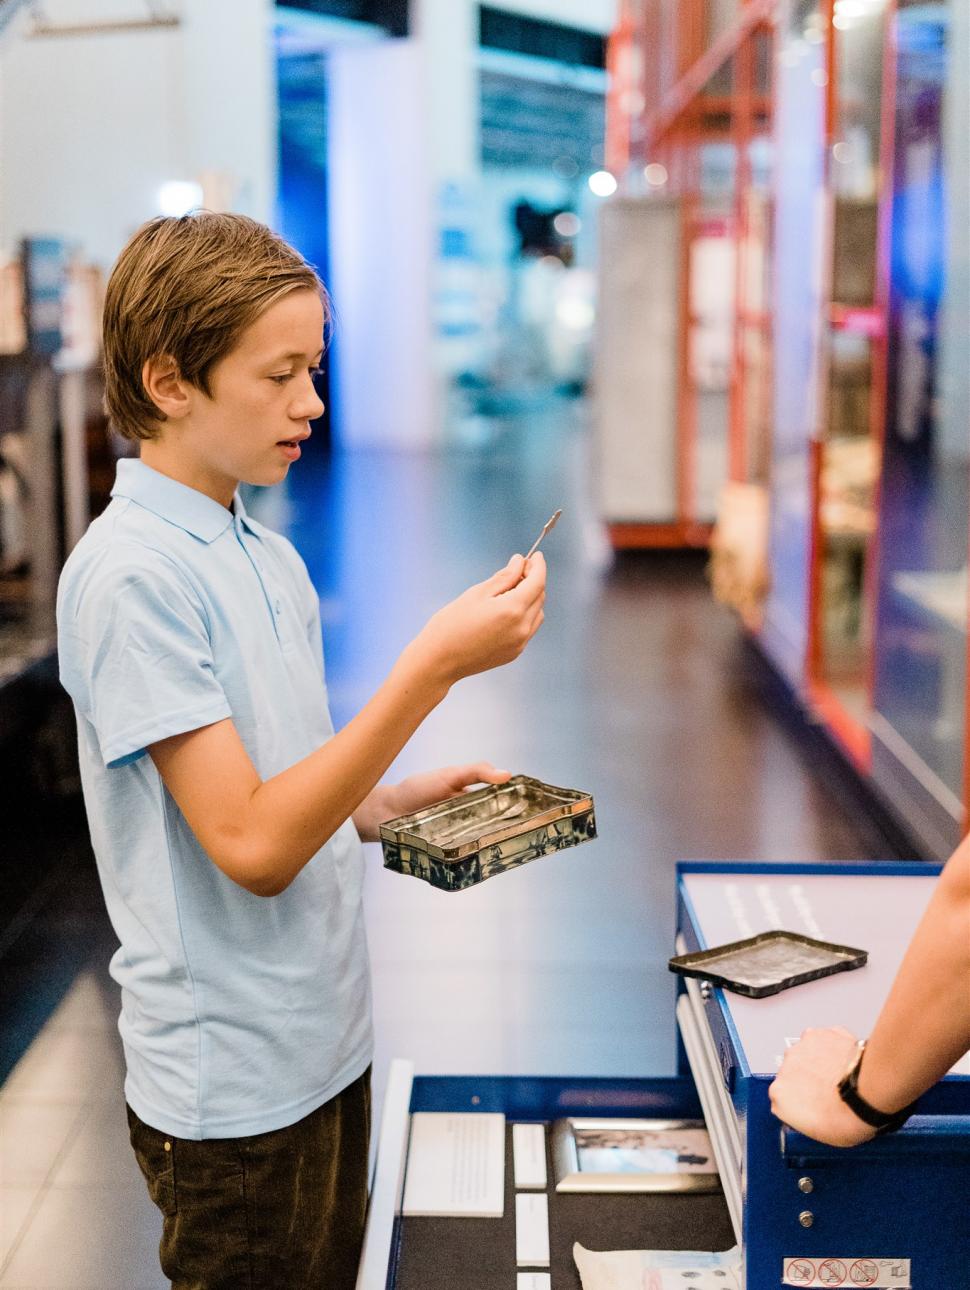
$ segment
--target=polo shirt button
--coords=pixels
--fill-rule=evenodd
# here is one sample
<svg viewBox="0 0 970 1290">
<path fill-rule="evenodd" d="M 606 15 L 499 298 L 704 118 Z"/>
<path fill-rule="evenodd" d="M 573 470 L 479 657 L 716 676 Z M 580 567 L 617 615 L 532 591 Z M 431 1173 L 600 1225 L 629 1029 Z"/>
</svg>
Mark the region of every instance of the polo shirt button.
<svg viewBox="0 0 970 1290">
<path fill-rule="evenodd" d="M 281 614 L 281 606 L 278 600 L 275 603 L 275 611 L 277 615 Z"/>
</svg>

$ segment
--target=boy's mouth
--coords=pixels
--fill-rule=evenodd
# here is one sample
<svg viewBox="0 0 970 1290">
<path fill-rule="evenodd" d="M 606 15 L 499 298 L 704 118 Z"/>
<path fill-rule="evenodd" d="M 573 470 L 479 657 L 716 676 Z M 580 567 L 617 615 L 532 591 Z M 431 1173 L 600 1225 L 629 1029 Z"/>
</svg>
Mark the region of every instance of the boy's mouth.
<svg viewBox="0 0 970 1290">
<path fill-rule="evenodd" d="M 304 431 L 300 432 L 288 439 L 277 441 L 278 446 L 293 447 L 297 447 L 306 439 L 310 437 L 310 431 L 308 426 Z"/>
<path fill-rule="evenodd" d="M 277 445 L 285 456 L 289 462 L 293 462 L 299 459 L 301 455 L 300 441 L 307 436 L 301 436 L 291 440 L 283 441 L 278 441 Z"/>
</svg>

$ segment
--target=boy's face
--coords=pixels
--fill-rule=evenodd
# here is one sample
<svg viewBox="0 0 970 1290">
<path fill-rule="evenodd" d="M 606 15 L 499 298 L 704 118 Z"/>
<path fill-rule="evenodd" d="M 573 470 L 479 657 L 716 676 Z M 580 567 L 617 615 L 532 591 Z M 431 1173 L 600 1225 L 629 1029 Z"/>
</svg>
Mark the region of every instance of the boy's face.
<svg viewBox="0 0 970 1290">
<path fill-rule="evenodd" d="M 239 481 L 268 486 L 280 482 L 300 455 L 300 442 L 310 435 L 309 421 L 323 414 L 323 405 L 311 383 L 322 357 L 323 305 L 315 291 L 297 289 L 270 307 L 245 330 L 235 348 L 210 370 L 210 398 L 194 388 L 191 392 L 191 410 L 170 442 L 204 490 L 228 504 Z"/>
</svg>

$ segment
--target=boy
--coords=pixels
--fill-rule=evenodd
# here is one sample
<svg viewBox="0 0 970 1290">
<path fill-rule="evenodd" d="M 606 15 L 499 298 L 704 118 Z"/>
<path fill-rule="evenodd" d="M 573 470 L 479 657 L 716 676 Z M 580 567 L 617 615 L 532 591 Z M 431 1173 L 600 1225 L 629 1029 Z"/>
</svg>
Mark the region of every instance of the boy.
<svg viewBox="0 0 970 1290">
<path fill-rule="evenodd" d="M 145 224 L 123 250 L 108 285 L 104 318 L 105 404 L 117 430 L 141 443 L 141 459 L 120 461 L 111 503 L 74 550 L 62 573 L 58 601 L 60 668 L 77 712 L 82 779 L 92 839 L 111 919 L 121 943 L 110 968 L 120 985 L 130 1138 L 153 1200 L 164 1214 L 161 1263 L 177 1290 L 336 1290 L 354 1285 L 364 1220 L 371 1050 L 369 982 L 361 909 L 362 840 L 374 840 L 381 821 L 506 774 L 484 764 L 438 770 L 388 787 L 377 782 L 417 727 L 459 678 L 509 662 L 520 653 L 542 622 L 546 566 L 520 557 L 437 613 L 406 648 L 372 701 L 337 735 L 328 716 L 317 598 L 304 565 L 289 543 L 248 518 L 236 492 L 240 480 L 267 486 L 283 479 L 322 408 L 311 381 L 322 354 L 327 297 L 312 268 L 270 230 L 242 216 L 199 213 Z"/>
</svg>

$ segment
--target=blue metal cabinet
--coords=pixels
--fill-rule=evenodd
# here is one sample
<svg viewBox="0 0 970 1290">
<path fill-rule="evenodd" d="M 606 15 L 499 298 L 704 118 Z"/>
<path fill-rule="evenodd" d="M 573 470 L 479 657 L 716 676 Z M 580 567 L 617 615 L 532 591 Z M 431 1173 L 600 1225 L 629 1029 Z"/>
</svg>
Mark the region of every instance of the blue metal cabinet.
<svg viewBox="0 0 970 1290">
<path fill-rule="evenodd" d="M 861 1036 L 868 1034 L 933 888 L 938 866 L 861 864 L 820 866 L 689 863 L 678 866 L 678 951 L 687 952 L 781 927 L 869 950 L 868 966 L 756 1001 L 693 981 L 680 982 L 677 1007 L 681 1036 L 681 1070 L 693 1072 L 717 1153 L 722 1180 L 733 1213 L 739 1214 L 748 1290 L 780 1285 L 785 1260 L 799 1259 L 818 1269 L 827 1259 L 846 1268 L 845 1285 L 868 1283 L 851 1277 L 852 1263 L 880 1259 L 909 1260 L 913 1290 L 970 1286 L 970 1066 L 966 1061 L 920 1101 L 917 1115 L 898 1133 L 848 1151 L 826 1147 L 781 1126 L 771 1113 L 767 1091 L 785 1048 L 808 1027 L 841 1024 Z"/>
<path fill-rule="evenodd" d="M 808 1026 L 842 1024 L 861 1036 L 868 1033 L 940 871 L 936 866 L 895 864 L 781 865 L 697 862 L 678 866 L 677 952 L 696 950 L 780 926 L 868 950 L 869 965 L 758 1001 L 727 994 L 700 981 L 680 979 L 676 1010 L 680 1039 L 679 1073 L 674 1078 L 638 1079 L 413 1076 L 409 1062 L 393 1062 L 384 1104 L 358 1290 L 385 1290 L 397 1286 L 408 1234 L 400 1218 L 411 1111 L 502 1111 L 510 1121 L 548 1121 L 567 1115 L 692 1117 L 704 1113 L 715 1149 L 731 1224 L 722 1218 L 720 1249 L 731 1244 L 731 1227 L 744 1252 L 746 1290 L 771 1290 L 782 1285 L 786 1259 L 817 1269 L 831 1259 L 834 1279 L 804 1284 L 865 1285 L 866 1259 L 908 1260 L 911 1274 L 898 1284 L 916 1290 L 970 1290 L 970 1062 L 965 1061 L 921 1101 L 918 1113 L 901 1132 L 849 1151 L 828 1148 L 782 1127 L 769 1111 L 768 1088 L 785 1047 Z M 470 1272 L 448 1282 L 465 1290 L 492 1284 L 515 1285 L 514 1228 L 492 1227 L 501 1277 Z M 593 1235 L 583 1242 L 594 1248 L 613 1248 Z M 568 1204 L 581 1207 L 593 1197 L 572 1196 Z"/>
</svg>

